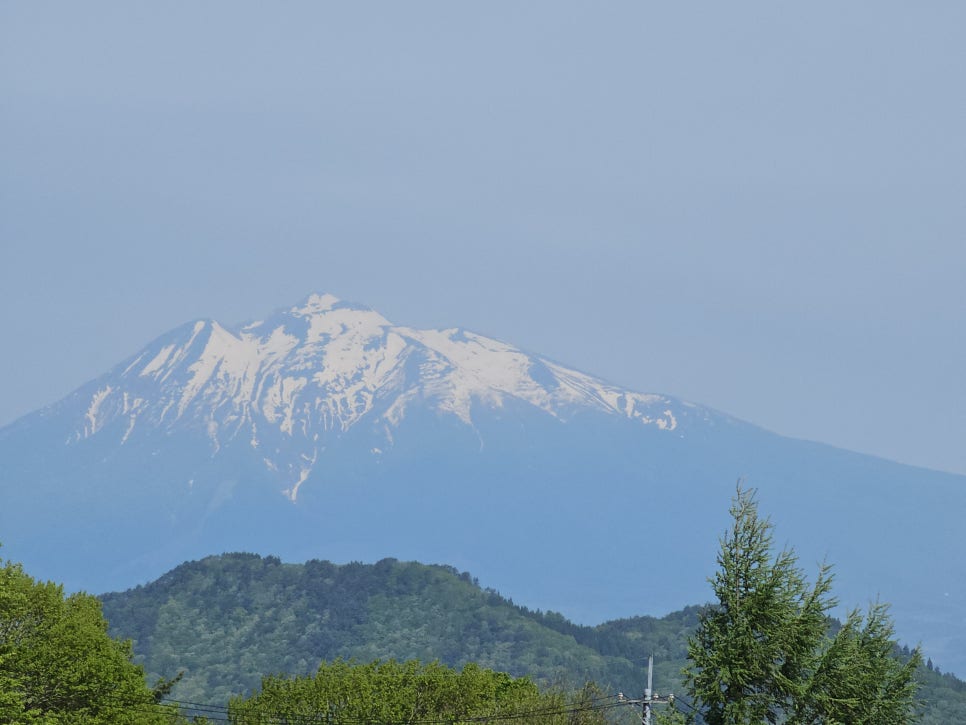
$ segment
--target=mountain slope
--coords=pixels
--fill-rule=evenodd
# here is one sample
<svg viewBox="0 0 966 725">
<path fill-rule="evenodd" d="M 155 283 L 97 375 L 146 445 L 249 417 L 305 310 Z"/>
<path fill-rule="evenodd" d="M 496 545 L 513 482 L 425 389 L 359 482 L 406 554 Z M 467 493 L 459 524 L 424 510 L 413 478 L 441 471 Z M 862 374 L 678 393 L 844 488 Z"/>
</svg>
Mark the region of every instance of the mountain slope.
<svg viewBox="0 0 966 725">
<path fill-rule="evenodd" d="M 0 539 L 9 555 L 68 587 L 102 591 L 142 582 L 185 560 L 227 550 L 256 551 L 295 560 L 375 561 L 385 557 L 450 563 L 503 585 L 518 601 L 552 607 L 582 622 L 674 609 L 701 600 L 737 476 L 759 489 L 762 509 L 772 513 L 780 535 L 795 543 L 805 564 L 828 558 L 842 575 L 837 590 L 846 606 L 863 606 L 877 595 L 892 603 L 901 637 L 923 643 L 955 672 L 966 668 L 966 576 L 947 563 L 966 559 L 959 520 L 966 507 L 966 478 L 909 467 L 812 443 L 787 439 L 714 411 L 665 396 L 631 392 L 494 340 L 461 330 L 427 331 L 393 325 L 372 310 L 316 294 L 293 308 L 238 328 L 201 320 L 171 331 L 65 399 L 0 430 Z"/>
<path fill-rule="evenodd" d="M 381 658 L 440 660 L 452 665 L 473 661 L 487 667 L 499 666 L 519 675 L 529 672 L 546 681 L 567 677 L 606 679 L 612 670 L 628 673 L 633 669 L 629 662 L 605 658 L 567 636 L 544 627 L 495 593 L 484 591 L 454 570 L 386 560 L 373 565 L 350 564 L 341 567 L 315 560 L 297 566 L 282 564 L 276 559 L 233 554 L 182 565 L 146 587 L 102 597 L 114 633 L 138 641 L 138 654 L 152 671 L 187 671 L 177 697 L 188 700 L 216 701 L 258 686 L 262 675 L 271 672 L 312 673 L 322 659 L 353 658 L 364 661 Z"/>
</svg>

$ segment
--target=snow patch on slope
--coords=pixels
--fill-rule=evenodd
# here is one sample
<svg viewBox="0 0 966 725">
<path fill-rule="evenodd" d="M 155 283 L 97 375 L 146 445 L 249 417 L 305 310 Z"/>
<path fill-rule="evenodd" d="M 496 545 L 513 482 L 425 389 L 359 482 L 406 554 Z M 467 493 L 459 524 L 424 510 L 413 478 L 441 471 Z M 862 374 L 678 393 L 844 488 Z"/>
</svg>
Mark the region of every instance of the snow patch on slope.
<svg viewBox="0 0 966 725">
<path fill-rule="evenodd" d="M 175 348 L 175 344 L 169 344 L 162 348 L 158 353 L 140 372 L 141 377 L 158 373 L 163 367 Z"/>
<path fill-rule="evenodd" d="M 112 392 L 113 388 L 109 385 L 104 388 L 95 392 L 85 414 L 86 423 L 83 430 L 83 437 L 87 437 L 95 434 L 103 425 L 106 419 L 97 417 L 101 407 L 104 402 Z"/>
</svg>

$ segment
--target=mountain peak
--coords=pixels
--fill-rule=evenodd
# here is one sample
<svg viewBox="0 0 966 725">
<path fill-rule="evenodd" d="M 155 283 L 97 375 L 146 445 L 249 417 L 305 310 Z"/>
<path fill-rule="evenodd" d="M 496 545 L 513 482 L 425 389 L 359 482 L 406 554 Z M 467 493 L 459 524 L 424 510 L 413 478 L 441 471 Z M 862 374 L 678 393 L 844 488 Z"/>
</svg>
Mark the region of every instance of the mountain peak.
<svg viewBox="0 0 966 725">
<path fill-rule="evenodd" d="M 371 307 L 359 303 L 343 300 L 333 294 L 324 292 L 311 294 L 294 306 L 288 309 L 288 313 L 297 317 L 308 318 L 326 314 L 340 310 L 373 314 L 377 314 Z"/>
<path fill-rule="evenodd" d="M 332 310 L 342 302 L 339 298 L 329 293 L 312 293 L 298 304 L 290 309 L 291 313 L 301 316 L 306 316 L 323 313 Z"/>
</svg>

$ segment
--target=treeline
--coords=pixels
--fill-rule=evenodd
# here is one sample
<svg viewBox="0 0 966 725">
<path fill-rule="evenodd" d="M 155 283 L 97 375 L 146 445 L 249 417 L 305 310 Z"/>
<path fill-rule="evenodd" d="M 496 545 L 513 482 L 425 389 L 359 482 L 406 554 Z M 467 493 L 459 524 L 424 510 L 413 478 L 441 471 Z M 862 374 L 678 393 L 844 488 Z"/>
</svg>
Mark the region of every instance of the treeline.
<svg viewBox="0 0 966 725">
<path fill-rule="evenodd" d="M 435 661 L 458 668 L 469 662 L 517 676 L 528 675 L 542 685 L 563 683 L 578 686 L 591 679 L 607 686 L 641 689 L 642 668 L 623 656 L 604 654 L 545 623 L 559 616 L 529 612 L 448 568 L 386 560 L 373 565 L 351 564 L 340 566 L 316 560 L 299 565 L 246 554 L 231 554 L 182 565 L 149 585 L 102 598 L 114 635 L 134 640 L 138 659 L 153 677 L 184 670 L 177 692 L 184 700 L 217 701 L 258 688 L 264 673 L 313 674 L 321 661 L 339 658 L 361 662 L 389 659 Z M 683 659 L 683 628 L 672 616 L 667 621 L 645 618 L 626 625 L 647 635 L 634 656 L 646 660 L 649 646 L 661 639 L 677 642 L 676 660 Z M 600 636 L 615 641 L 623 636 L 601 630 Z M 662 669 L 669 662 L 656 650 Z"/>
</svg>

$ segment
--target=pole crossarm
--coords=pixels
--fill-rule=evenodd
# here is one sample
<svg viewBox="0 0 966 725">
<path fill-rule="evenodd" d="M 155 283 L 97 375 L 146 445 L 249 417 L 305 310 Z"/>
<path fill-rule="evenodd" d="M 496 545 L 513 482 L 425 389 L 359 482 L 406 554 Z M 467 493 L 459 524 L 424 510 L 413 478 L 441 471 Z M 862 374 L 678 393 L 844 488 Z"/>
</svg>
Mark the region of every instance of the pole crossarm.
<svg viewBox="0 0 966 725">
<path fill-rule="evenodd" d="M 618 693 L 618 702 L 624 704 L 641 707 L 641 722 L 645 725 L 651 725 L 651 706 L 655 704 L 665 704 L 673 706 L 674 702 L 674 694 L 669 694 L 665 696 L 661 696 L 652 690 L 653 660 L 653 654 L 648 659 L 648 672 L 647 685 L 643 698 L 628 698 L 621 692 Z"/>
</svg>

